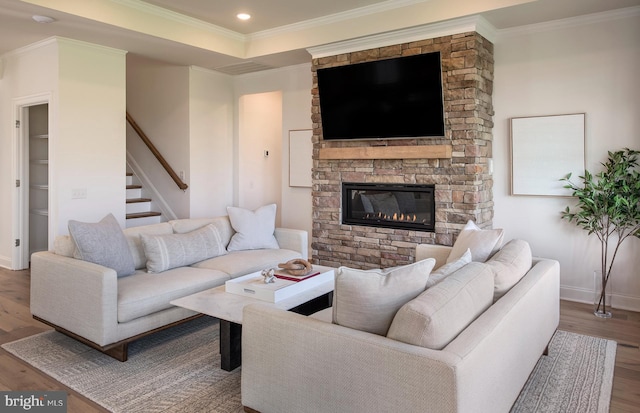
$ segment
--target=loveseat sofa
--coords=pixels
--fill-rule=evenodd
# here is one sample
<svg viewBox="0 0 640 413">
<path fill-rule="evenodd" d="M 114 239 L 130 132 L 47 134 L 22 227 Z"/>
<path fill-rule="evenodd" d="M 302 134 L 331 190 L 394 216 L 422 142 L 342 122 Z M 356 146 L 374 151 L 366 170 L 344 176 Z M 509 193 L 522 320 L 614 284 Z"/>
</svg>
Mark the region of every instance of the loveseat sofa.
<svg viewBox="0 0 640 413">
<path fill-rule="evenodd" d="M 272 227 L 270 236 L 275 238 L 269 248 L 255 248 L 226 251 L 232 239 L 237 233 L 232 226 L 228 215 L 212 218 L 175 220 L 167 222 L 118 230 L 123 233 L 135 268 L 133 274 L 119 277 L 115 269 L 77 258 L 77 247 L 70 235 L 56 237 L 53 251 L 33 253 L 31 263 L 31 311 L 34 318 L 52 326 L 57 330 L 75 338 L 122 361 L 126 361 L 128 343 L 147 334 L 200 315 L 195 312 L 171 305 L 170 301 L 197 292 L 222 285 L 229 279 L 271 267 L 294 258 L 307 258 L 308 238 L 306 231 Z M 183 257 L 204 248 L 203 233 L 207 231 L 212 232 L 221 246 L 215 257 L 172 268 L 170 259 L 186 262 Z M 158 257 L 152 262 L 148 256 L 151 246 L 157 247 Z M 188 251 L 161 251 L 178 246 Z M 142 243 L 146 241 L 162 241 L 162 243 Z M 97 240 L 103 245 L 107 241 Z M 151 267 L 156 272 L 148 272 Z"/>
<path fill-rule="evenodd" d="M 345 315 L 336 314 L 335 304 L 339 302 L 341 269 L 337 270 L 334 308 L 308 317 L 255 304 L 245 307 L 243 330 L 242 402 L 247 412 L 411 412 L 430 412 L 495 413 L 508 412 L 541 355 L 546 351 L 559 322 L 559 264 L 555 260 L 532 258 L 527 242 L 512 240 L 485 262 L 466 263 L 444 277 L 436 272 L 446 263 L 452 247 L 419 245 L 416 252 L 416 265 L 422 260 L 435 262 L 435 270 L 429 275 L 441 279 L 401 306 L 386 333 L 377 334 L 344 325 Z"/>
</svg>

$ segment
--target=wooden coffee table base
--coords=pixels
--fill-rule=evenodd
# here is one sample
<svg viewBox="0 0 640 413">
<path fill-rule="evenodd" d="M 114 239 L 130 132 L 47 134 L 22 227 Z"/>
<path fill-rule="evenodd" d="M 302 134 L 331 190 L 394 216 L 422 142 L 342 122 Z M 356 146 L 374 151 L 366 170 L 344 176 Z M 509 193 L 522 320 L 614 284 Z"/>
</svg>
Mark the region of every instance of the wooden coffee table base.
<svg viewBox="0 0 640 413">
<path fill-rule="evenodd" d="M 231 321 L 220 319 L 220 338 L 219 343 L 221 359 L 221 369 L 227 371 L 232 371 L 241 365 L 241 349 L 242 325 Z M 332 306 L 333 292 L 329 292 L 289 310 L 296 313 L 304 315 L 309 315 Z"/>
<path fill-rule="evenodd" d="M 241 343 L 242 325 L 236 323 L 220 319 L 220 339 L 219 343 L 221 358 L 221 369 L 230 372 L 241 365 Z"/>
</svg>

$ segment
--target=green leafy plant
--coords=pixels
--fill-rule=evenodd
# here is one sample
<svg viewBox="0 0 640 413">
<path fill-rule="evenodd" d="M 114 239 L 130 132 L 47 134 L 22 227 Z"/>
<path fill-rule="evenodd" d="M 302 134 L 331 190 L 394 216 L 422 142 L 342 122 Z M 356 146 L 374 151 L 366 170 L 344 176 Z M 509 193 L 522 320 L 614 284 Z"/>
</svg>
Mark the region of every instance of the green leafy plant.
<svg viewBox="0 0 640 413">
<path fill-rule="evenodd" d="M 581 184 L 577 184 L 571 181 L 571 173 L 560 180 L 566 182 L 564 187 L 572 190 L 572 196 L 577 198 L 576 210 L 572 212 L 569 207 L 562 211 L 562 218 L 574 223 L 581 228 L 587 231 L 589 235 L 596 234 L 601 244 L 601 265 L 602 289 L 599 296 L 599 300 L 594 313 L 605 317 L 610 316 L 607 306 L 605 291 L 610 277 L 612 268 L 620 246 L 630 236 L 640 237 L 640 173 L 638 169 L 638 157 L 640 151 L 627 149 L 615 152 L 608 152 L 608 160 L 602 163 L 604 170 L 594 175 L 585 169 L 584 176 L 580 176 Z M 614 248 L 609 260 L 609 248 Z"/>
</svg>

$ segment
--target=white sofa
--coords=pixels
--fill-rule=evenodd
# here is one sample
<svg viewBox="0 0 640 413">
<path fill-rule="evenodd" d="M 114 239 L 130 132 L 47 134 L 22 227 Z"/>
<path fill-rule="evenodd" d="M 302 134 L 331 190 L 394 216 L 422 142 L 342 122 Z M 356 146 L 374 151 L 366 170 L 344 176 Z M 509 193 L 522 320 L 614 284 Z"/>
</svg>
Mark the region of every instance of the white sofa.
<svg viewBox="0 0 640 413">
<path fill-rule="evenodd" d="M 331 323 L 331 314 L 306 317 L 289 312 L 264 307 L 259 304 L 247 306 L 244 311 L 242 346 L 242 402 L 247 412 L 278 413 L 297 412 L 430 412 L 493 413 L 508 412 L 541 355 L 548 350 L 548 344 L 559 323 L 559 264 L 555 260 L 532 258 L 529 251 L 530 267 L 514 286 L 501 290 L 482 312 L 440 349 L 429 348 Z M 424 338 L 438 330 L 447 330 L 451 325 L 441 313 L 455 312 L 457 300 L 463 301 L 474 297 L 476 286 L 472 283 L 463 287 L 443 305 L 440 313 L 433 312 L 429 325 L 413 324 L 409 331 Z M 438 300 L 439 294 L 465 280 L 487 280 L 486 271 L 495 274 L 490 260 L 485 263 L 469 263 L 423 293 L 424 297 L 433 288 L 441 291 L 430 296 L 427 306 Z M 416 253 L 417 259 L 436 257 L 436 268 L 446 260 L 450 247 L 419 245 Z M 399 316 L 404 306 L 397 312 L 389 331 L 390 336 Z M 410 307 L 422 294 L 406 305 L 410 313 L 418 307 Z"/>
<path fill-rule="evenodd" d="M 235 233 L 227 216 L 211 218 L 175 220 L 163 223 L 130 228 L 123 230 L 136 269 L 133 275 L 118 277 L 115 270 L 101 265 L 73 258 L 75 246 L 70 236 L 61 236 L 56 238 L 53 251 L 33 253 L 31 260 L 31 310 L 33 317 L 52 326 L 58 330 L 108 354 L 122 361 L 126 361 L 128 343 L 142 336 L 198 316 L 195 312 L 171 305 L 170 301 L 197 292 L 222 285 L 229 279 L 271 267 L 294 258 L 307 258 L 308 238 L 306 231 L 280 228 L 276 228 L 274 234 L 279 248 L 241 250 L 231 252 L 189 265 L 157 273 L 148 273 L 145 268 L 147 261 L 140 234 L 162 235 L 167 234 L 186 234 L 210 224 L 214 225 L 220 235 L 220 242 L 226 246 Z"/>
</svg>

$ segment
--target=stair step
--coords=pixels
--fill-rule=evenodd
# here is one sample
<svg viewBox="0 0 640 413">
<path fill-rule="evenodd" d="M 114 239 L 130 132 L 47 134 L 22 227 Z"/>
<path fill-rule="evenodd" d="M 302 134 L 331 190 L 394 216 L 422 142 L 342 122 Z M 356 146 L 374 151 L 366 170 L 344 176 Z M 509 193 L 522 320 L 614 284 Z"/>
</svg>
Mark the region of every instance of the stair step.
<svg viewBox="0 0 640 413">
<path fill-rule="evenodd" d="M 137 203 L 150 202 L 153 200 L 150 198 L 128 198 L 130 199 L 126 199 L 126 203 Z"/>
<path fill-rule="evenodd" d="M 134 213 L 126 214 L 126 219 L 130 219 L 141 218 L 159 216 L 162 214 L 159 212 L 149 211 L 147 212 Z"/>
<path fill-rule="evenodd" d="M 126 176 L 133 176 L 133 173 L 132 172 L 128 172 L 127 171 Z"/>
<path fill-rule="evenodd" d="M 142 187 L 141 185 L 133 184 L 131 185 L 126 185 L 126 189 L 141 189 Z"/>
</svg>

